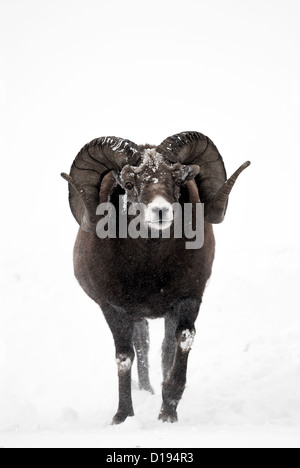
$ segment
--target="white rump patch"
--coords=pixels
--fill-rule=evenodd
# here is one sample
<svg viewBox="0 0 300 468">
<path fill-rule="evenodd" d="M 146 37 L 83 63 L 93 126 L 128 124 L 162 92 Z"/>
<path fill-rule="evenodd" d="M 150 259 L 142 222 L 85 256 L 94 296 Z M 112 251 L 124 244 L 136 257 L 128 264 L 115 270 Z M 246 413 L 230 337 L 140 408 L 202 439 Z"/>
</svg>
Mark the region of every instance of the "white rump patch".
<svg viewBox="0 0 300 468">
<path fill-rule="evenodd" d="M 124 373 L 128 372 L 131 368 L 132 366 L 132 362 L 130 358 L 125 355 L 118 355 L 120 356 L 116 359 L 117 367 L 118 365 L 118 370 L 120 373 Z"/>
<path fill-rule="evenodd" d="M 183 352 L 187 352 L 190 351 L 193 345 L 195 336 L 195 331 L 191 331 L 187 329 L 182 332 L 182 339 L 180 345 Z"/>
</svg>

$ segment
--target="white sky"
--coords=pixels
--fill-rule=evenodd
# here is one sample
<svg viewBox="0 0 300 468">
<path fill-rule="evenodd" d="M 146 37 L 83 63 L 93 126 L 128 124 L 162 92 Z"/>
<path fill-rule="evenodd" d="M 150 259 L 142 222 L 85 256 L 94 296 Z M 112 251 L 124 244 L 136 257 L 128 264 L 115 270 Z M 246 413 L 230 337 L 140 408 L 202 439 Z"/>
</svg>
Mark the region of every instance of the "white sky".
<svg viewBox="0 0 300 468">
<path fill-rule="evenodd" d="M 245 160 L 250 159 L 253 165 L 242 176 L 233 192 L 225 225 L 216 229 L 220 238 L 236 246 L 241 238 L 248 243 L 284 248 L 296 244 L 299 236 L 298 208 L 300 83 L 299 47 L 300 41 L 300 4 L 298 0 L 153 0 L 149 1 L 123 0 L 25 0 L 0 0 L 0 148 L 2 164 L 1 202 L 5 238 L 14 245 L 13 251 L 30 249 L 40 243 L 42 230 L 52 240 L 58 234 L 68 242 L 76 227 L 68 209 L 66 183 L 58 177 L 61 171 L 67 171 L 80 148 L 94 138 L 107 135 L 121 136 L 139 143 L 147 142 L 159 144 L 165 137 L 181 131 L 196 130 L 208 135 L 218 146 L 230 174 Z"/>
</svg>

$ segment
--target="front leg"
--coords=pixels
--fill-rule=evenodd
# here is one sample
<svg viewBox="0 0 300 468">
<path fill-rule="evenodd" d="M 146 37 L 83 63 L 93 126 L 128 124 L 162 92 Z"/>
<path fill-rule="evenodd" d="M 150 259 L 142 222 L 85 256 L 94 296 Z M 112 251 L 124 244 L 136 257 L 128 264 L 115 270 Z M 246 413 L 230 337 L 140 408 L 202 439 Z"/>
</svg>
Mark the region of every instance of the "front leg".
<svg viewBox="0 0 300 468">
<path fill-rule="evenodd" d="M 119 424 L 125 421 L 129 417 L 134 415 L 131 392 L 131 370 L 134 359 L 133 338 L 133 332 L 134 326 L 133 321 L 129 319 L 125 311 L 116 310 L 110 306 L 102 307 L 102 310 L 113 335 L 116 351 L 116 362 L 118 367 L 119 389 L 119 404 L 117 412 L 113 419 L 112 424 Z"/>
<path fill-rule="evenodd" d="M 176 353 L 177 345 L 176 332 L 178 325 L 178 320 L 170 317 L 165 317 L 165 335 L 162 347 L 162 363 L 163 377 L 164 381 L 166 381 L 173 366 Z"/>
<path fill-rule="evenodd" d="M 119 388 L 119 403 L 118 410 L 116 414 L 113 419 L 112 424 L 118 424 L 122 423 L 129 417 L 134 416 L 134 412 L 133 408 L 131 392 L 131 372 L 134 355 L 133 349 L 128 352 L 124 354 L 116 352 L 116 360 L 118 368 Z"/>
<path fill-rule="evenodd" d="M 176 348 L 174 362 L 169 372 L 165 375 L 165 379 L 163 383 L 163 388 L 162 392 L 163 402 L 159 418 L 164 422 L 177 422 L 177 408 L 185 389 L 187 369 L 188 357 L 194 341 L 195 333 L 195 329 L 194 324 L 198 314 L 200 305 L 199 302 L 187 300 L 180 304 L 177 317 L 178 317 L 178 325 L 175 334 L 177 343 Z"/>
</svg>

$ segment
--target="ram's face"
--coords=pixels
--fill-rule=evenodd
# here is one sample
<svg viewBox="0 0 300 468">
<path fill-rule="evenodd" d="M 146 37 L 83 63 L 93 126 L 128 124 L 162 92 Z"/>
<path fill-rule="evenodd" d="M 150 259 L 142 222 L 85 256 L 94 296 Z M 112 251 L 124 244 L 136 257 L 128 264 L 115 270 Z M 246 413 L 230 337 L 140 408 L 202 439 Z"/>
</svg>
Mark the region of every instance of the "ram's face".
<svg viewBox="0 0 300 468">
<path fill-rule="evenodd" d="M 99 197 L 108 200 L 113 183 L 113 175 L 126 192 L 129 203 L 139 202 L 146 205 L 146 213 L 145 222 L 161 229 L 168 226 L 172 222 L 173 216 L 171 205 L 179 199 L 181 183 L 186 183 L 189 199 L 192 204 L 201 202 L 206 204 L 205 219 L 208 223 L 217 224 L 223 221 L 227 207 L 229 195 L 239 175 L 250 165 L 249 161 L 245 162 L 228 180 L 222 157 L 213 143 L 209 138 L 198 132 L 183 132 L 167 138 L 159 146 L 145 149 L 131 141 L 115 137 L 104 137 L 96 139 L 84 146 L 78 154 L 71 168 L 70 175 L 63 172 L 62 176 L 69 184 L 69 200 L 72 213 L 78 223 L 85 232 L 94 232 L 99 218 L 95 215 L 99 204 Z M 199 175 L 197 183 L 192 179 Z M 123 167 L 127 163 L 132 165 Z"/>
<path fill-rule="evenodd" d="M 119 182 L 126 192 L 128 202 L 143 204 L 145 221 L 150 228 L 161 230 L 169 228 L 172 223 L 174 218 L 173 211 L 173 204 L 179 201 L 180 193 L 180 188 L 191 171 L 189 167 L 178 164 L 172 166 L 164 161 L 161 155 L 155 151 L 155 149 L 145 150 L 141 165 L 137 167 L 125 166 L 120 175 Z"/>
</svg>

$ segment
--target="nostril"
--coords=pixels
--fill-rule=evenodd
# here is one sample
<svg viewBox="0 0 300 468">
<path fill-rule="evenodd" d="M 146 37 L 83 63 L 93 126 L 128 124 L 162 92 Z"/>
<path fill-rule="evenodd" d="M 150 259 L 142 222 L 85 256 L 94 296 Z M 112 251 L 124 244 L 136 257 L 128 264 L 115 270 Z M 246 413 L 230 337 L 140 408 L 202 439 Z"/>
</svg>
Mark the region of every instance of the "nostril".
<svg viewBox="0 0 300 468">
<path fill-rule="evenodd" d="M 157 206 L 152 208 L 153 215 L 155 216 L 156 221 L 160 223 L 161 224 L 166 221 L 169 220 L 170 215 L 169 214 L 169 208 L 167 207 L 157 207 Z"/>
<path fill-rule="evenodd" d="M 173 217 L 171 212 L 169 208 L 164 208 L 166 207 L 162 208 L 156 208 L 152 210 L 153 214 L 153 220 L 155 220 L 155 222 L 160 222 L 158 223 L 162 224 L 165 222 L 169 222 L 171 221 Z"/>
<path fill-rule="evenodd" d="M 154 206 L 152 209 L 153 212 L 156 213 L 165 213 L 169 211 L 169 207 L 167 206 Z"/>
<path fill-rule="evenodd" d="M 157 228 L 162 228 L 168 224 L 172 223 L 173 219 L 174 219 L 172 205 L 165 200 L 158 196 L 153 202 L 148 205 L 145 216 L 146 221 L 151 224 L 157 226 Z"/>
</svg>

